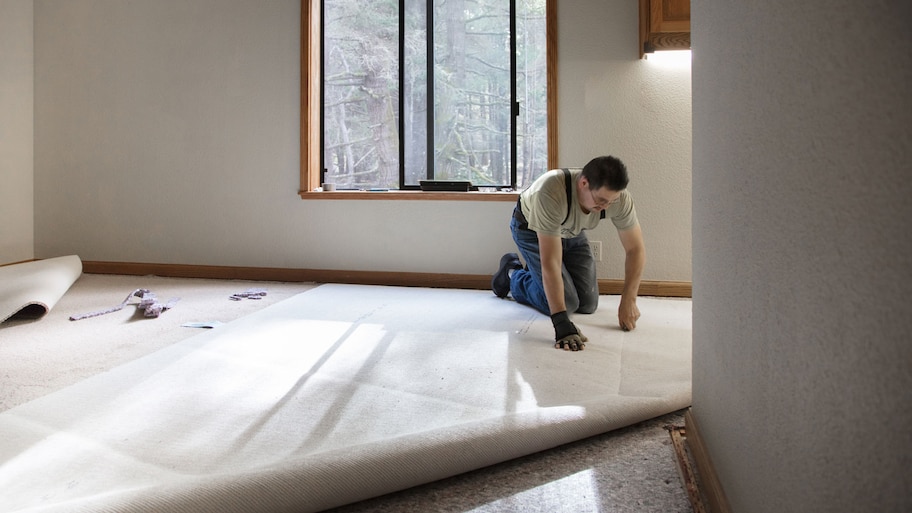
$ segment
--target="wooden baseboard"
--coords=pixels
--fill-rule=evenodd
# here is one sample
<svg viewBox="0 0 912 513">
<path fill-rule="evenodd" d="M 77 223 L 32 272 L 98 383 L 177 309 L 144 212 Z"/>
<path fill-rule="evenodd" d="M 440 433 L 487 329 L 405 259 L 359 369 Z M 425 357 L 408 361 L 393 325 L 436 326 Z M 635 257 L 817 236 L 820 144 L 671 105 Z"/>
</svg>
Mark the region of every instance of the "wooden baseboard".
<svg viewBox="0 0 912 513">
<path fill-rule="evenodd" d="M 9 266 L 32 262 L 38 260 L 33 258 L 34 259 L 31 259 L 19 261 L 4 263 L 0 264 L 0 267 Z"/>
<path fill-rule="evenodd" d="M 92 261 L 83 261 L 83 271 L 90 274 L 153 275 L 169 277 L 267 281 L 333 283 L 471 289 L 485 290 L 490 288 L 491 275 L 398 272 L 330 270 L 314 269 L 249 267 L 144 263 Z M 691 282 L 653 281 L 642 281 L 638 295 L 646 296 L 690 298 L 692 289 Z M 620 294 L 623 288 L 623 280 L 599 280 L 600 294 Z"/>
<path fill-rule="evenodd" d="M 709 513 L 731 513 L 731 509 L 726 496 L 717 475 L 691 409 L 688 409 L 684 416 L 686 435 L 686 441 L 696 466 L 699 477 L 699 485 L 703 496 L 706 500 L 707 509 Z"/>
</svg>

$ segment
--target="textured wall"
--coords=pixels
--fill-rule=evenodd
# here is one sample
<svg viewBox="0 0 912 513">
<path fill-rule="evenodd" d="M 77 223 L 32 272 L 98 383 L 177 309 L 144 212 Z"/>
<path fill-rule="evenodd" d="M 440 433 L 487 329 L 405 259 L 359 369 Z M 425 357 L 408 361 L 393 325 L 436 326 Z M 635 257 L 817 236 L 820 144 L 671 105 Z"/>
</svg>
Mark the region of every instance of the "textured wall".
<svg viewBox="0 0 912 513">
<path fill-rule="evenodd" d="M 0 220 L 0 264 L 32 259 L 34 255 L 33 200 L 33 9 L 31 0 L 3 0 L 0 4 Z"/>
<path fill-rule="evenodd" d="M 668 62 L 638 59 L 638 2 L 613 1 L 559 3 L 559 125 L 561 166 L 582 166 L 595 155 L 612 154 L 624 160 L 631 177 L 630 190 L 634 195 L 647 249 L 646 275 L 652 279 L 691 280 L 691 71 L 689 61 Z M 610 223 L 604 223 L 589 233 L 590 240 L 602 240 L 604 260 L 598 267 L 600 277 L 623 277 L 623 260 L 616 232 Z"/>
<path fill-rule="evenodd" d="M 909 2 L 793 1 L 777 0 L 751 4 L 693 0 L 693 81 L 694 411 L 733 509 L 740 513 L 778 511 L 909 511 L 912 506 L 910 391 L 912 387 L 912 311 L 910 307 L 912 191 L 909 162 L 912 158 L 912 42 L 908 26 L 912 12 Z"/>
<path fill-rule="evenodd" d="M 515 250 L 507 226 L 513 204 L 482 202 L 302 201 L 298 196 L 299 0 L 164 0 L 152 2 L 125 2 L 121 0 L 35 0 L 35 118 L 36 254 L 41 257 L 75 253 L 88 260 L 491 274 L 503 252 Z M 637 6 L 623 0 L 560 8 L 560 53 L 569 65 L 561 71 L 561 139 L 564 166 L 581 165 L 596 153 L 611 152 L 625 157 L 634 173 L 650 254 L 644 279 L 690 281 L 689 198 L 689 70 L 664 74 L 637 59 Z M 613 266 L 599 269 L 601 278 L 622 278 L 617 236 L 605 231 Z M 652 140 L 658 118 L 662 120 L 656 145 Z M 586 87 L 584 106 L 579 87 Z"/>
</svg>

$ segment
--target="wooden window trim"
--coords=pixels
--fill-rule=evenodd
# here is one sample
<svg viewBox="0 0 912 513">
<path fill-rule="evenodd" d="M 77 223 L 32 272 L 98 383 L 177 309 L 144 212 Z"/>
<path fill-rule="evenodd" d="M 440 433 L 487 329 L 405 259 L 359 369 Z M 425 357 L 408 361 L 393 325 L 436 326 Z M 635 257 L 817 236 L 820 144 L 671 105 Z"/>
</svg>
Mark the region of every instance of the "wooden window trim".
<svg viewBox="0 0 912 513">
<path fill-rule="evenodd" d="M 301 96 L 300 185 L 299 194 L 302 199 L 387 200 L 501 201 L 516 201 L 517 192 L 451 192 L 391 191 L 384 192 L 350 191 L 316 192 L 320 185 L 320 68 L 320 0 L 301 0 Z M 547 131 L 549 169 L 558 168 L 557 86 L 557 0 L 548 0 L 546 5 L 547 75 L 548 90 L 547 95 L 548 124 Z"/>
</svg>

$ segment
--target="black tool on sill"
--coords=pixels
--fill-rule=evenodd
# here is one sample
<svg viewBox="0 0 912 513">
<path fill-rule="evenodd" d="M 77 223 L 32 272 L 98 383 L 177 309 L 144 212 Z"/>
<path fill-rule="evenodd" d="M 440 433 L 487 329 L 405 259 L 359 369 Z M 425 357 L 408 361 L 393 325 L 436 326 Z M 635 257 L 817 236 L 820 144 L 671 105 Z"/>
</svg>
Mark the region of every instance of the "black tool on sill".
<svg viewBox="0 0 912 513">
<path fill-rule="evenodd" d="M 472 186 L 471 181 L 447 180 L 420 180 L 419 184 L 422 191 L 436 191 L 459 192 L 468 192 Z"/>
</svg>

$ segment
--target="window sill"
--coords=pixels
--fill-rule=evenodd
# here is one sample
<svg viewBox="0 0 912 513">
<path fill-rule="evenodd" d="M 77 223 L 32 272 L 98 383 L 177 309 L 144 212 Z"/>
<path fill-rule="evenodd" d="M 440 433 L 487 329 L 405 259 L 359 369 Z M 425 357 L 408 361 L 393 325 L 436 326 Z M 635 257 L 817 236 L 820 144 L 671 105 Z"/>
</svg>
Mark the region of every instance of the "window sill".
<svg viewBox="0 0 912 513">
<path fill-rule="evenodd" d="M 516 202 L 519 192 L 444 192 L 416 191 L 347 191 L 329 191 L 325 192 L 311 191 L 299 191 L 300 197 L 305 200 L 413 200 L 450 201 L 489 201 Z"/>
</svg>

